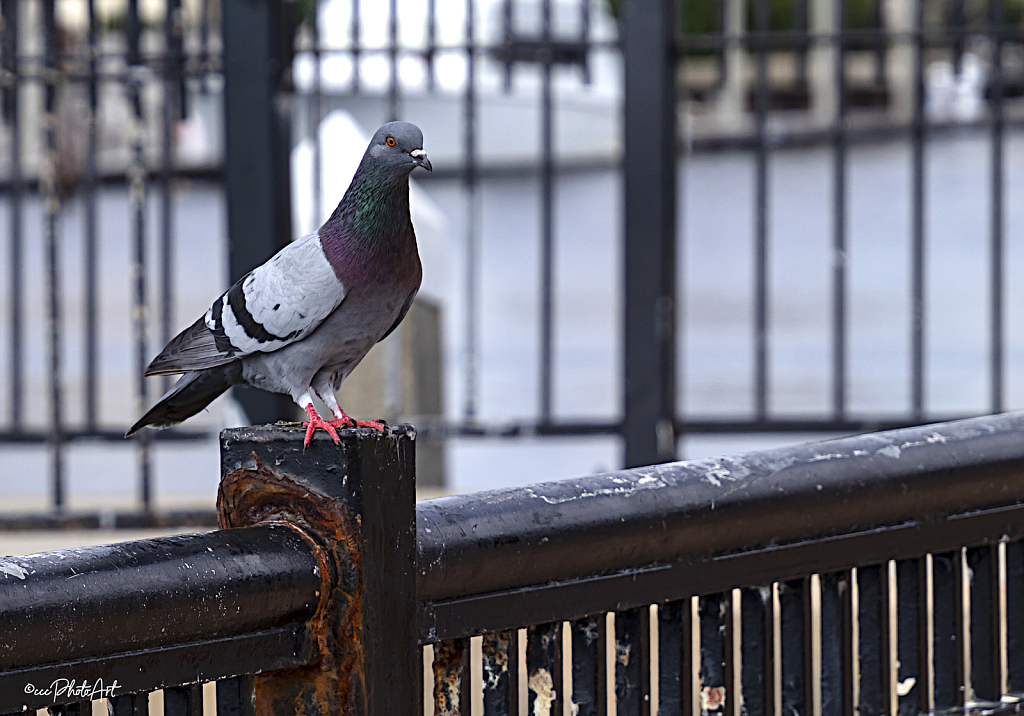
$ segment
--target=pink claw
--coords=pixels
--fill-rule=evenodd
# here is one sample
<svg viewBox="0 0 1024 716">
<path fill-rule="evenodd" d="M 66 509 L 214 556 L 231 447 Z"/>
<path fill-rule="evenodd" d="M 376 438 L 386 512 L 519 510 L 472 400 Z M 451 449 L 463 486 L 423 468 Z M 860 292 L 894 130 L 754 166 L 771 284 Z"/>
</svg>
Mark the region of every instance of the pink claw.
<svg viewBox="0 0 1024 716">
<path fill-rule="evenodd" d="M 325 429 L 332 438 L 336 444 L 340 444 L 340 439 L 334 427 L 343 427 L 345 423 L 337 421 L 325 421 L 317 414 L 311 402 L 304 409 L 309 418 L 308 422 L 301 423 L 306 429 L 306 433 L 304 441 L 304 447 L 308 446 L 316 428 L 320 428 Z"/>
</svg>

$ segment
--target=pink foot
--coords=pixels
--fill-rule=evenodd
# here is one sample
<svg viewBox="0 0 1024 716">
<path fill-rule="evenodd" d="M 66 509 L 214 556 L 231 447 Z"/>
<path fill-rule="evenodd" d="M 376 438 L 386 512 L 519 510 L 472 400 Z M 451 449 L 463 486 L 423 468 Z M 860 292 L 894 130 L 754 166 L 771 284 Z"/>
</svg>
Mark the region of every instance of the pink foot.
<svg viewBox="0 0 1024 716">
<path fill-rule="evenodd" d="M 350 417 L 339 407 L 342 417 L 331 421 L 331 424 L 340 427 L 369 427 L 374 428 L 382 432 L 386 431 L 386 426 L 383 422 L 374 420 L 358 420 Z"/>
<path fill-rule="evenodd" d="M 302 424 L 306 429 L 306 433 L 304 441 L 304 447 L 308 446 L 316 428 L 320 428 L 325 429 L 332 438 L 336 444 L 340 444 L 340 439 L 334 427 L 340 427 L 344 424 L 338 424 L 339 421 L 325 421 L 319 416 L 311 403 L 308 403 L 304 409 L 310 419 Z"/>
</svg>

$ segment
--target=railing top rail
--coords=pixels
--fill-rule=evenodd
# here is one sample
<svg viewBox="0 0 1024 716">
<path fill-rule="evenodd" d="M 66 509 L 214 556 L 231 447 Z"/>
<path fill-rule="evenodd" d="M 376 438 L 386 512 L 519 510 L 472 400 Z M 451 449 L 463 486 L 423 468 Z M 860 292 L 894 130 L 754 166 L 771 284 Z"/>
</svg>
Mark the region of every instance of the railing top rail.
<svg viewBox="0 0 1024 716">
<path fill-rule="evenodd" d="M 719 458 L 672 463 L 581 478 L 423 501 L 417 507 L 418 555 L 418 598 L 425 602 L 517 589 L 559 580 L 571 580 L 687 558 L 708 557 L 910 523 L 921 523 L 1024 502 L 1024 412 L 1014 412 Z"/>
<path fill-rule="evenodd" d="M 315 613 L 325 581 L 319 561 L 308 539 L 290 525 L 278 523 L 0 559 L 0 620 L 4 625 L 4 637 L 0 641 L 0 672 L 132 650 L 152 649 L 249 634 L 295 622 L 304 622 Z"/>
</svg>

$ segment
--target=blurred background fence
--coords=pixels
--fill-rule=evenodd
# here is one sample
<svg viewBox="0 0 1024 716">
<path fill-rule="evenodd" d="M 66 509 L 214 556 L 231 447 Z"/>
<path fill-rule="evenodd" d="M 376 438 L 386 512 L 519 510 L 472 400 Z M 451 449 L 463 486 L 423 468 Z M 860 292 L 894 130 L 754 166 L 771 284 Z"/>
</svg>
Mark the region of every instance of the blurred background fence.
<svg viewBox="0 0 1024 716">
<path fill-rule="evenodd" d="M 392 117 L 420 124 L 435 172 L 414 174 L 413 210 L 426 271 L 420 311 L 357 370 L 344 405 L 394 419 L 414 418 L 422 433 L 428 482 L 468 490 L 803 439 L 997 411 L 1024 404 L 1021 238 L 1024 227 L 1024 4 L 1021 0 L 635 0 L 277 1 L 265 0 L 3 0 L 0 254 L 0 485 L 10 509 L 93 510 L 97 523 L 126 521 L 116 510 L 161 512 L 160 520 L 206 519 L 186 508 L 216 480 L 216 430 L 227 425 L 293 417 L 288 402 L 249 390 L 219 401 L 184 426 L 121 443 L 122 432 L 167 384 L 138 377 L 149 358 L 224 288 L 291 238 L 315 229 L 338 201 L 371 132 Z"/>
</svg>

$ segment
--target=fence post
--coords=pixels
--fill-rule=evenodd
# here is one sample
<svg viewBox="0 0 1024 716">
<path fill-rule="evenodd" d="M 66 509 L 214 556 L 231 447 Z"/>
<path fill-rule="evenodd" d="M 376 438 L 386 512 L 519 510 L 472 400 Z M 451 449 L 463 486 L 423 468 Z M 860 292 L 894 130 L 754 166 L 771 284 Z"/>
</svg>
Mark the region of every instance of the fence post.
<svg viewBox="0 0 1024 716">
<path fill-rule="evenodd" d="M 633 467 L 673 460 L 675 453 L 675 341 L 676 181 L 677 165 L 675 67 L 675 0 L 635 0 L 623 3 L 624 23 L 625 104 L 624 109 L 625 231 L 624 261 L 625 267 L 625 392 L 624 409 L 625 467 Z"/>
<path fill-rule="evenodd" d="M 243 714 L 251 707 L 255 716 L 294 713 L 322 716 L 414 716 L 422 704 L 422 667 L 415 629 L 416 602 L 415 573 L 416 550 L 414 430 L 407 426 L 392 427 L 384 434 L 368 428 L 338 431 L 342 441 L 337 447 L 325 433 L 317 434 L 308 448 L 302 448 L 303 430 L 282 424 L 225 430 L 221 435 L 222 478 L 218 500 L 219 522 L 224 529 L 280 519 L 299 526 L 312 537 L 326 577 L 317 618 L 310 622 L 310 636 L 319 646 L 320 662 L 296 670 L 271 672 L 250 677 L 241 704 Z"/>
<path fill-rule="evenodd" d="M 222 27 L 224 68 L 225 164 L 230 280 L 234 282 L 265 261 L 290 241 L 292 231 L 290 193 L 291 109 L 281 91 L 290 75 L 295 3 L 278 0 L 222 0 Z M 286 396 L 251 390 L 235 390 L 235 394 L 253 425 L 294 418 L 297 409 Z"/>
</svg>

